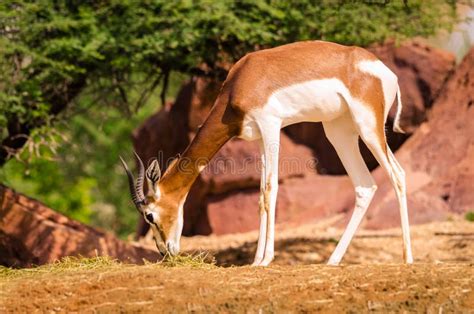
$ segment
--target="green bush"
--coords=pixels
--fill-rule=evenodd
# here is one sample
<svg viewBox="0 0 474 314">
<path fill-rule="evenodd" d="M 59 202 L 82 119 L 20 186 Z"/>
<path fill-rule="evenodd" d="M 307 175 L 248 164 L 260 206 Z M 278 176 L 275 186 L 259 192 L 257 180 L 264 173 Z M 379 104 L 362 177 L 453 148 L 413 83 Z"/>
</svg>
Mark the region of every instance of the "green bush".
<svg viewBox="0 0 474 314">
<path fill-rule="evenodd" d="M 465 214 L 465 218 L 467 221 L 474 222 L 474 213 L 473 211 L 469 211 Z"/>
</svg>

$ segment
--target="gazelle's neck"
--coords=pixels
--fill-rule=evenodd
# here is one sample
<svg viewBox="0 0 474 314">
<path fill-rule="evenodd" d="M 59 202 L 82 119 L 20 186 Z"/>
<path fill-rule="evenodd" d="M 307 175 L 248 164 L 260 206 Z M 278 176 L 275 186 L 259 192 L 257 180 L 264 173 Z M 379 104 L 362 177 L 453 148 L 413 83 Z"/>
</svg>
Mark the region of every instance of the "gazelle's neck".
<svg viewBox="0 0 474 314">
<path fill-rule="evenodd" d="M 196 178 L 222 146 L 229 140 L 240 133 L 242 119 L 241 115 L 233 110 L 231 106 L 228 106 L 228 93 L 221 93 L 218 97 L 207 118 L 192 141 L 182 155 L 174 162 L 169 167 L 160 181 L 160 188 L 164 194 L 173 194 L 180 199 L 183 199 L 187 194 Z"/>
</svg>

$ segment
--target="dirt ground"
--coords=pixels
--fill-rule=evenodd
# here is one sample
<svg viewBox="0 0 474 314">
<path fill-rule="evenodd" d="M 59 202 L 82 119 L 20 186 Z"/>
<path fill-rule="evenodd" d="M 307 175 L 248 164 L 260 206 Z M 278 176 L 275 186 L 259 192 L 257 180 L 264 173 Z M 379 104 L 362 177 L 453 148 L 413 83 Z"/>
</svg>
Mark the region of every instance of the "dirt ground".
<svg viewBox="0 0 474 314">
<path fill-rule="evenodd" d="M 462 217 L 453 216 L 449 221 L 420 225 L 411 226 L 411 235 L 414 259 L 416 263 L 465 262 L 474 263 L 474 223 L 467 221 Z M 276 230 L 275 255 L 274 265 L 287 265 L 320 264 L 325 263 L 335 248 L 343 230 L 334 228 L 333 225 L 341 225 L 340 221 L 345 216 L 337 216 L 318 223 L 280 230 Z M 358 230 L 343 260 L 344 264 L 402 263 L 402 240 L 400 228 L 375 231 Z M 200 236 L 182 239 L 183 250 L 191 252 L 196 251 L 208 251 L 213 253 L 219 265 L 225 266 L 232 265 L 246 265 L 252 262 L 256 250 L 257 232 L 252 232 L 245 234 L 241 234 L 217 236 Z"/>
<path fill-rule="evenodd" d="M 401 241 L 399 230 L 361 231 L 352 243 L 342 266 L 332 267 L 323 265 L 334 248 L 341 231 L 330 227 L 333 223 L 328 221 L 320 224 L 279 231 L 276 246 L 277 255 L 274 264 L 269 268 L 239 267 L 221 267 L 244 264 L 251 260 L 255 249 L 255 233 L 214 237 L 196 237 L 183 240 L 183 246 L 187 251 L 206 250 L 214 253 L 218 266 L 203 265 L 196 267 L 168 267 L 158 264 L 139 266 L 118 264 L 108 265 L 95 269 L 70 269 L 59 272 L 47 272 L 11 277 L 0 277 L 0 312 L 119 312 L 312 312 L 316 311 L 327 312 L 422 312 L 435 313 L 458 312 L 474 312 L 474 224 L 459 218 L 451 221 L 412 227 L 412 233 L 415 264 L 410 266 L 401 264 Z"/>
</svg>

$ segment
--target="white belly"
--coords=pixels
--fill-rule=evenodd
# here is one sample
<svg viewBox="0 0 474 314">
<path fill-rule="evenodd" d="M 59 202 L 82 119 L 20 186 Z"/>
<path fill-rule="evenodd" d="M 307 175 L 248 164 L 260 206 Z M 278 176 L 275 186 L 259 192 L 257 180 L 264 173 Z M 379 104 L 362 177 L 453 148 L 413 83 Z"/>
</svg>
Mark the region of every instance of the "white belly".
<svg viewBox="0 0 474 314">
<path fill-rule="evenodd" d="M 261 119 L 266 119 L 270 117 L 280 122 L 282 127 L 292 124 L 305 121 L 315 122 L 332 120 L 346 112 L 348 108 L 344 99 L 349 99 L 350 95 L 347 88 L 340 80 L 334 78 L 330 79 L 314 80 L 296 84 L 281 89 L 272 94 L 265 105 L 248 113 L 244 119 L 240 137 L 247 140 L 254 140 L 260 138 L 260 133 L 256 122 Z"/>
</svg>

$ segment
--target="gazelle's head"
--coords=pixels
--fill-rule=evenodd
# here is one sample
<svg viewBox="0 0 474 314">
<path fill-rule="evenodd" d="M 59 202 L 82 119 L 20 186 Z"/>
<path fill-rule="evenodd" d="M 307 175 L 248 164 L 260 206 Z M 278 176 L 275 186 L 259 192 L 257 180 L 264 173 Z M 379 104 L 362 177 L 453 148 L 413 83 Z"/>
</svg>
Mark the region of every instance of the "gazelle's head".
<svg viewBox="0 0 474 314">
<path fill-rule="evenodd" d="M 135 153 L 138 164 L 138 177 L 135 183 L 133 175 L 122 158 L 120 158 L 127 174 L 132 200 L 140 214 L 151 227 L 157 247 L 161 254 L 165 254 L 178 255 L 180 246 L 180 240 L 183 224 L 183 202 L 172 195 L 168 195 L 161 192 L 160 185 L 161 171 L 157 160 L 156 159 L 151 162 L 146 171 L 142 161 L 139 156 Z M 143 186 L 146 177 L 148 188 L 148 192 L 146 196 L 144 195 Z"/>
</svg>

